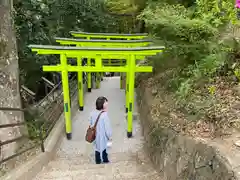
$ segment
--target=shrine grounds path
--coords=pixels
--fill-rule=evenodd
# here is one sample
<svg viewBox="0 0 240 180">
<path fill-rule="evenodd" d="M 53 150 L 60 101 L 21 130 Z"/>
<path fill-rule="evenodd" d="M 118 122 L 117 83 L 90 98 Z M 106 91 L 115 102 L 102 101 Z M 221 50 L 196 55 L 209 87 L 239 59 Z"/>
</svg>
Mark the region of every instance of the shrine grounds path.
<svg viewBox="0 0 240 180">
<path fill-rule="evenodd" d="M 143 139 L 139 120 L 137 119 L 133 121 L 133 137 L 128 140 L 126 131 L 127 125 L 125 110 L 125 91 L 120 88 L 120 77 L 110 77 L 104 79 L 101 83 L 100 89 L 93 89 L 91 93 L 86 93 L 84 101 L 84 111 L 78 111 L 75 117 L 73 117 L 72 132 L 72 140 L 68 140 L 64 137 L 56 153 L 54 160 L 50 161 L 35 178 L 35 180 L 128 180 L 162 180 L 152 166 L 150 162 L 143 152 Z M 100 96 L 106 96 L 109 102 L 109 109 L 108 111 L 111 122 L 113 133 L 113 142 L 112 146 L 109 150 L 109 158 L 112 163 L 106 164 L 96 165 L 94 161 L 94 153 L 92 144 L 88 144 L 85 140 L 85 136 L 86 130 L 89 124 L 89 114 L 95 107 L 95 100 Z M 135 102 L 135 112 L 137 112 L 137 107 Z"/>
</svg>

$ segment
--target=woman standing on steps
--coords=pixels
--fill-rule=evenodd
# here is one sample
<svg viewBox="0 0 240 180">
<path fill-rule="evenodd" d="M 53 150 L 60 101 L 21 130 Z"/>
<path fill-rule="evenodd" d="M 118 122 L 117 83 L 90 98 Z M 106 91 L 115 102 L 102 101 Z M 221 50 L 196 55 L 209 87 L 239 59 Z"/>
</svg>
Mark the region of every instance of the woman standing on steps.
<svg viewBox="0 0 240 180">
<path fill-rule="evenodd" d="M 107 150 L 107 145 L 109 140 L 110 141 L 112 134 L 111 126 L 110 125 L 110 121 L 107 112 L 108 101 L 106 97 L 98 97 L 96 101 L 96 110 L 93 111 L 90 116 L 90 126 L 93 127 L 99 115 L 100 115 L 99 119 L 97 123 L 96 130 L 96 138 L 94 142 L 93 143 L 95 150 L 95 158 L 96 164 L 107 163 L 109 162 Z"/>
</svg>

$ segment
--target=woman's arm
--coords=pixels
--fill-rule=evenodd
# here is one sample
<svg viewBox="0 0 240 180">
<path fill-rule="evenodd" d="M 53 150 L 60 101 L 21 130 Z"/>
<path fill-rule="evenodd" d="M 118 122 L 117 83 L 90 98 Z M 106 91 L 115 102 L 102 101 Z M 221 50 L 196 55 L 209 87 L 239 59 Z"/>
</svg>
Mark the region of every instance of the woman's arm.
<svg viewBox="0 0 240 180">
<path fill-rule="evenodd" d="M 112 131 L 110 123 L 110 120 L 107 113 L 106 112 L 104 119 L 104 125 L 106 136 L 109 138 L 107 139 L 111 139 L 112 135 Z"/>
<path fill-rule="evenodd" d="M 92 112 L 89 117 L 89 124 L 91 128 L 93 124 Z"/>
</svg>

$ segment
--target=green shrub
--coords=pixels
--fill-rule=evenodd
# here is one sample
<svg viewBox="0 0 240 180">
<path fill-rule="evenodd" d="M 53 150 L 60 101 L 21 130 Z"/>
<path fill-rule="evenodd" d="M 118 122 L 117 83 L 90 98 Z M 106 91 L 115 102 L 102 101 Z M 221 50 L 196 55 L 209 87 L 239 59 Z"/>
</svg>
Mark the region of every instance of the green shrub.
<svg viewBox="0 0 240 180">
<path fill-rule="evenodd" d="M 221 8 L 216 8 L 212 1 L 204 1 L 206 4 L 199 0 L 196 7 L 187 8 L 180 4 L 175 4 L 173 5 L 160 3 L 150 4 L 142 13 L 139 18 L 144 20 L 151 33 L 156 37 L 161 39 L 166 48 L 159 60 L 159 62 L 164 63 L 160 66 L 164 66 L 169 61 L 173 59 L 177 60 L 175 68 L 178 69 L 169 81 L 168 86 L 174 87 L 174 90 L 180 99 L 184 99 L 194 91 L 194 86 L 197 86 L 199 80 L 203 78 L 210 78 L 220 69 L 226 64 L 229 59 L 232 48 L 230 45 L 221 40 L 222 32 L 228 23 L 227 20 L 234 22 L 233 13 L 235 12 L 232 7 L 227 7 L 228 2 L 223 1 Z M 161 67 L 158 71 L 162 72 L 163 68 Z M 223 13 L 227 16 L 224 16 L 220 13 Z M 168 66 L 164 69 L 167 70 Z M 215 10 L 220 9 L 220 11 Z"/>
<path fill-rule="evenodd" d="M 189 61 L 192 65 L 196 61 L 200 60 L 204 54 L 208 53 L 209 49 L 206 48 L 211 40 L 215 39 L 219 35 L 217 29 L 213 27 L 209 24 L 199 19 L 191 19 L 188 17 L 188 13 L 187 9 L 179 5 L 175 5 L 171 6 L 169 5 L 165 5 L 164 8 L 161 6 L 163 8 L 149 9 L 148 8 L 142 13 L 141 17 L 145 20 L 147 26 L 151 29 L 151 33 L 158 37 L 159 37 L 163 40 L 164 44 L 170 53 L 179 59 Z"/>
</svg>

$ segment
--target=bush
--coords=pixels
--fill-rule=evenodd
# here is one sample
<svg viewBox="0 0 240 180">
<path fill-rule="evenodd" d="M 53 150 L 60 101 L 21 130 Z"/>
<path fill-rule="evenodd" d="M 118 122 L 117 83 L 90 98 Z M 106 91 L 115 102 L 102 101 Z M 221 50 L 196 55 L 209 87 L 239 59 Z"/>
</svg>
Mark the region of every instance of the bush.
<svg viewBox="0 0 240 180">
<path fill-rule="evenodd" d="M 160 62 L 164 62 L 164 58 L 168 59 L 165 62 L 170 58 L 178 61 L 175 67 L 179 69 L 175 71 L 174 79 L 170 80 L 169 86 L 174 87 L 176 93 L 180 99 L 185 99 L 193 90 L 193 85 L 196 86 L 201 78 L 211 77 L 215 73 L 226 63 L 229 58 L 229 48 L 231 52 L 231 47 L 221 41 L 222 30 L 227 26 L 226 19 L 229 21 L 232 16 L 232 9 L 226 9 L 226 4 L 223 5 L 222 9 L 228 16 L 224 17 L 220 16 L 220 12 L 216 12 L 216 8 L 212 5 L 212 1 L 207 3 L 207 9 L 204 9 L 200 1 L 198 1 L 196 7 L 192 8 L 187 8 L 182 5 L 178 4 L 173 5 L 160 3 L 158 6 L 151 4 L 145 9 L 139 17 L 144 20 L 151 33 L 156 37 L 161 39 L 166 48 L 161 57 Z"/>
</svg>

